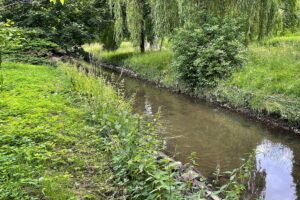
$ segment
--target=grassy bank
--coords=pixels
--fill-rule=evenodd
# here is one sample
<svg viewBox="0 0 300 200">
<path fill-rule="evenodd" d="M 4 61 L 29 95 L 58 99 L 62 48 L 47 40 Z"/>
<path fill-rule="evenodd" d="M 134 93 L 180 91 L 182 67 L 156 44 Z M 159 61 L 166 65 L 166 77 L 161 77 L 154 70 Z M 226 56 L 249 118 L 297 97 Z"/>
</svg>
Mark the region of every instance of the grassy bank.
<svg viewBox="0 0 300 200">
<path fill-rule="evenodd" d="M 223 102 L 228 102 L 237 107 L 249 107 L 258 113 L 267 113 L 272 115 L 276 115 L 286 120 L 288 120 L 291 124 L 299 127 L 300 115 L 300 70 L 299 51 L 300 46 L 296 45 L 281 45 L 279 46 L 270 46 L 266 47 L 254 46 L 250 47 L 248 64 L 244 68 L 238 72 L 234 73 L 232 77 L 228 80 L 220 82 L 216 89 L 214 89 L 213 94 L 217 99 Z"/>
<path fill-rule="evenodd" d="M 56 68 L 10 63 L 5 63 L 2 70 L 5 84 L 1 85 L 0 98 L 0 199 L 105 199 L 130 198 L 142 199 L 146 198 L 157 199 L 176 198 L 180 196 L 177 183 L 173 177 L 169 167 L 157 162 L 156 156 L 160 146 L 160 141 L 155 134 L 154 125 L 144 121 L 138 116 L 132 114 L 130 105 L 108 85 L 100 78 L 85 75 L 65 65 Z"/>
<path fill-rule="evenodd" d="M 174 70 L 171 65 L 172 61 L 172 52 L 168 49 L 164 49 L 161 51 L 152 51 L 148 50 L 143 54 L 139 53 L 136 49 L 135 50 L 129 42 L 123 42 L 120 47 L 120 48 L 115 51 L 103 51 L 102 46 L 96 43 L 95 44 L 85 45 L 84 48 L 87 52 L 91 53 L 96 60 L 115 65 L 121 65 L 126 67 L 132 70 L 137 73 L 144 78 L 154 81 L 157 83 L 162 84 L 166 86 L 171 86 L 175 85 L 176 81 L 176 75 Z"/>
<path fill-rule="evenodd" d="M 287 121 L 294 126 L 299 126 L 300 116 L 300 80 L 299 76 L 300 72 L 299 52 L 300 48 L 299 37 L 297 33 L 265 40 L 264 45 L 258 45 L 252 44 L 248 50 L 248 61 L 244 68 L 234 73 L 230 79 L 226 80 L 220 80 L 217 87 L 209 90 L 205 89 L 201 92 L 208 98 L 214 99 L 222 103 L 227 103 L 234 107 L 243 108 L 249 108 L 258 114 L 267 114 L 277 116 Z M 145 54 L 141 54 L 136 51 L 126 43 L 119 50 L 112 52 L 108 52 L 101 50 L 101 46 L 97 45 L 85 45 L 86 51 L 91 53 L 98 60 L 114 64 L 122 65 L 134 71 L 142 77 L 156 82 L 168 87 L 173 86 L 181 87 L 176 75 L 176 71 L 172 68 L 172 55 L 171 51 L 166 49 L 161 52 L 155 52 L 149 51 Z"/>
</svg>

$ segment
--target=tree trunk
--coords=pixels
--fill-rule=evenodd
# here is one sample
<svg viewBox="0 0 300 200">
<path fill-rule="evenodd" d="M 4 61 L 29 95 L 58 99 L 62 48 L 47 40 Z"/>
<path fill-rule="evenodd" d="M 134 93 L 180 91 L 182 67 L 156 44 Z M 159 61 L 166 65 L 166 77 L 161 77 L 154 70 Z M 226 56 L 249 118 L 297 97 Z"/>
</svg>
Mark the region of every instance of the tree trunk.
<svg viewBox="0 0 300 200">
<path fill-rule="evenodd" d="M 159 51 L 161 51 L 163 46 L 164 37 L 162 37 L 161 40 Z"/>
<path fill-rule="evenodd" d="M 260 4 L 259 21 L 258 39 L 261 42 L 263 40 L 265 32 L 265 26 L 264 28 L 266 17 L 266 10 L 267 0 L 261 0 Z"/>
<path fill-rule="evenodd" d="M 141 30 L 140 45 L 140 52 L 143 53 L 145 52 L 145 23 L 143 19 L 141 22 Z"/>
</svg>

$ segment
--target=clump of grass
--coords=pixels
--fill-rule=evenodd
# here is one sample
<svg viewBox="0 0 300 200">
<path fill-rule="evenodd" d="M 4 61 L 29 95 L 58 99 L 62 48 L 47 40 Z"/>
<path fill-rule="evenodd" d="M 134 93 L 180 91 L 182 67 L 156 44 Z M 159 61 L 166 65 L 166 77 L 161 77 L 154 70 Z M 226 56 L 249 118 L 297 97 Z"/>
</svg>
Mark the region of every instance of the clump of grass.
<svg viewBox="0 0 300 200">
<path fill-rule="evenodd" d="M 274 46 L 289 45 L 299 45 L 300 41 L 300 32 L 296 32 L 294 33 L 286 33 L 285 35 L 273 37 L 265 40 L 262 44 Z"/>
<path fill-rule="evenodd" d="M 123 42 L 120 46 L 116 51 L 107 51 L 103 49 L 103 45 L 98 43 L 87 44 L 83 46 L 84 50 L 87 52 L 92 54 L 94 59 L 96 59 L 100 61 L 110 63 L 108 64 L 122 65 L 125 59 L 126 59 L 138 52 L 132 45 L 130 42 Z"/>
<path fill-rule="evenodd" d="M 168 50 L 164 50 L 162 51 L 149 51 L 143 54 L 136 54 L 128 58 L 124 61 L 125 66 L 131 69 L 143 77 L 156 82 L 161 83 L 165 85 L 170 86 L 174 83 L 175 76 L 175 72 L 171 66 L 172 59 L 172 55 L 170 51 Z"/>
</svg>

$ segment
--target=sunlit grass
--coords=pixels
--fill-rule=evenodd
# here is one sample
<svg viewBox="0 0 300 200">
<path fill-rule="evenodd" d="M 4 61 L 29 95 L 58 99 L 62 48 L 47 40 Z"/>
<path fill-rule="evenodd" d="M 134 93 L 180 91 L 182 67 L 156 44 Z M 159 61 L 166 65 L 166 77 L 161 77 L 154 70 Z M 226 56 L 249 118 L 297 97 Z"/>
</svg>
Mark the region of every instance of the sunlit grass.
<svg viewBox="0 0 300 200">
<path fill-rule="evenodd" d="M 263 43 L 267 45 L 277 46 L 282 45 L 299 45 L 300 41 L 300 30 L 299 32 L 291 33 L 287 33 L 281 36 L 272 37 L 268 39 L 266 39 Z"/>
<path fill-rule="evenodd" d="M 135 49 L 130 42 L 123 42 L 119 48 L 115 51 L 107 51 L 103 50 L 102 45 L 98 43 L 84 45 L 85 50 L 93 55 L 94 59 L 111 64 L 120 65 L 124 66 L 132 70 L 144 78 L 166 85 L 170 86 L 176 83 L 175 76 L 175 72 L 173 69 L 171 64 L 172 60 L 172 54 L 169 48 L 165 48 L 161 51 L 153 51 L 149 49 L 143 54 L 138 51 L 138 49 Z"/>
<path fill-rule="evenodd" d="M 101 91 L 102 102 L 119 101 L 113 89 L 105 85 L 104 81 L 89 80 L 79 73 L 64 66 L 58 68 L 11 63 L 3 63 L 4 84 L 0 91 L 0 185 L 0 199 L 79 199 L 87 194 L 97 199 L 99 190 L 110 185 L 106 180 L 111 174 L 108 168 L 108 159 L 103 151 L 98 151 L 99 137 L 95 134 L 98 128 L 87 122 L 92 108 L 89 107 L 84 97 L 78 93 L 84 87 Z M 96 173 L 92 175 L 86 172 L 86 168 L 90 168 L 95 166 L 105 174 Z M 97 191 L 86 188 L 86 183 L 92 186 L 98 185 Z M 87 157 L 87 152 L 93 152 L 93 157 Z M 76 74 L 78 75 L 71 77 L 67 75 Z M 91 179 L 102 180 L 97 182 Z"/>
</svg>

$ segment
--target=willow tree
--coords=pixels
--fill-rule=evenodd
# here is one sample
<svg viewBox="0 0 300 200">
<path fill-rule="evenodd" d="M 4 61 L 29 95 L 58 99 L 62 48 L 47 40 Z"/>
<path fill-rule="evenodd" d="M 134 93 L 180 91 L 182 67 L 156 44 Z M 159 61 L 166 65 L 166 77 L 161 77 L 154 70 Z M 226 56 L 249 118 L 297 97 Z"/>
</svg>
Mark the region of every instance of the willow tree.
<svg viewBox="0 0 300 200">
<path fill-rule="evenodd" d="M 179 12 L 179 8 L 177 2 L 177 0 L 150 0 L 151 14 L 151 15 L 153 22 L 154 31 L 155 35 L 161 39 L 161 43 L 160 48 L 161 50 L 164 38 L 164 37 L 169 35 L 173 32 L 175 28 L 179 26 L 180 22 Z"/>
<path fill-rule="evenodd" d="M 299 20 L 297 14 L 297 0 L 177 0 L 179 5 L 186 8 L 182 8 L 179 10 L 187 10 L 182 15 L 191 15 L 191 12 L 195 11 L 195 7 L 197 7 L 196 12 L 202 11 L 207 13 L 211 13 L 218 16 L 222 17 L 231 16 L 229 17 L 240 18 L 244 23 L 245 30 L 245 35 L 247 39 L 255 39 L 262 40 L 266 36 L 279 31 L 283 31 L 286 29 L 290 29 L 296 26 Z"/>
<path fill-rule="evenodd" d="M 146 37 L 150 35 L 152 30 L 152 21 L 150 18 L 150 6 L 148 0 L 110 0 L 109 3 L 115 19 L 115 36 L 117 41 L 121 41 L 124 37 L 127 30 L 131 40 L 135 46 L 139 46 L 142 53 L 145 52 L 145 47 Z"/>
</svg>

